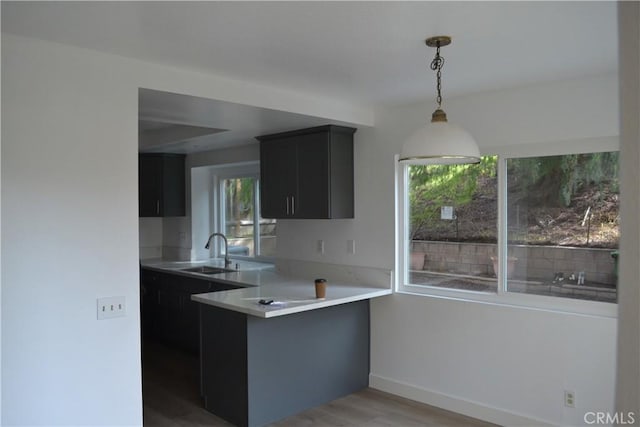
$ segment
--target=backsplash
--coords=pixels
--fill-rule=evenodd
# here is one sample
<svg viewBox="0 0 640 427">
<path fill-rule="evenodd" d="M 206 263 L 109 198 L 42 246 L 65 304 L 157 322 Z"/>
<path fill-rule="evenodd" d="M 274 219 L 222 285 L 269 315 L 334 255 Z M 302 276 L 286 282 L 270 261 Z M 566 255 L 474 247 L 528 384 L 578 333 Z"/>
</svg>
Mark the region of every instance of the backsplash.
<svg viewBox="0 0 640 427">
<path fill-rule="evenodd" d="M 167 260 L 171 260 L 182 261 L 191 259 L 191 250 L 192 246 L 191 231 L 191 216 L 183 217 L 169 217 L 163 218 L 163 252 L 162 257 Z"/>
<path fill-rule="evenodd" d="M 163 218 L 146 218 L 139 218 L 139 259 L 162 258 L 163 234 Z"/>
<path fill-rule="evenodd" d="M 178 217 L 156 218 L 145 217 L 139 219 L 139 255 L 140 259 L 155 259 L 160 258 L 170 260 L 189 260 L 191 257 L 191 246 L 190 217 Z"/>
<path fill-rule="evenodd" d="M 283 259 L 276 259 L 275 262 L 277 272 L 288 276 L 304 278 L 311 280 L 314 278 L 324 278 L 330 281 L 341 281 L 351 283 L 355 283 L 368 286 L 393 289 L 393 270 L 384 269 L 380 268 L 332 264 L 307 261 Z"/>
</svg>

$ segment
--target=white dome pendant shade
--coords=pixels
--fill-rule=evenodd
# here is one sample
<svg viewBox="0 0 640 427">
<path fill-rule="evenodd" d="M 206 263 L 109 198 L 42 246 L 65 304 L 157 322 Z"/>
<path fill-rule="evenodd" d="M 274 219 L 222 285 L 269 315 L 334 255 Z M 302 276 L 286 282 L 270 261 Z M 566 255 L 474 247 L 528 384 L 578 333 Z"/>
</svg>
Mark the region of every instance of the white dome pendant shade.
<svg viewBox="0 0 640 427">
<path fill-rule="evenodd" d="M 460 127 L 447 122 L 446 115 L 443 110 L 439 109 L 433 113 L 432 122 L 416 130 L 404 143 L 400 156 L 400 162 L 423 165 L 434 164 L 455 164 L 480 163 L 480 154 L 479 149 L 473 137 L 466 131 Z"/>
<path fill-rule="evenodd" d="M 440 54 L 440 47 L 451 43 L 451 38 L 447 36 L 437 36 L 428 38 L 425 42 L 429 47 L 436 47 L 436 54 L 430 66 L 432 70 L 437 71 L 437 97 L 438 107 L 432 115 L 432 122 L 419 129 L 408 138 L 403 145 L 400 156 L 399 161 L 404 163 L 421 165 L 438 164 L 455 164 L 480 163 L 480 154 L 477 144 L 471 135 L 463 129 L 455 125 L 449 124 L 445 113 L 441 108 L 442 101 L 441 90 L 441 71 L 445 60 Z"/>
</svg>

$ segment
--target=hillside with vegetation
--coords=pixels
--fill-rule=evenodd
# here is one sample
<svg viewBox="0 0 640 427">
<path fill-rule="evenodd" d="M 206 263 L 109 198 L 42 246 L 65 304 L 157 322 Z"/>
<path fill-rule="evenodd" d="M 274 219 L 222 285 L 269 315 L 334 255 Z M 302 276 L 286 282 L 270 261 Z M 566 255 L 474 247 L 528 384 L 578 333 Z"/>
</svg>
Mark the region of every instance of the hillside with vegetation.
<svg viewBox="0 0 640 427">
<path fill-rule="evenodd" d="M 619 207 L 618 152 L 512 159 L 507 160 L 507 218 L 509 243 L 518 244 L 611 248 L 617 248 L 619 237 Z M 497 238 L 497 190 L 498 186 L 496 157 L 484 157 L 479 165 L 410 166 L 410 182 L 409 196 L 411 215 L 410 231 L 412 240 L 450 241 L 495 243 Z M 453 219 L 441 219 L 442 206 L 451 206 L 454 211 Z"/>
</svg>

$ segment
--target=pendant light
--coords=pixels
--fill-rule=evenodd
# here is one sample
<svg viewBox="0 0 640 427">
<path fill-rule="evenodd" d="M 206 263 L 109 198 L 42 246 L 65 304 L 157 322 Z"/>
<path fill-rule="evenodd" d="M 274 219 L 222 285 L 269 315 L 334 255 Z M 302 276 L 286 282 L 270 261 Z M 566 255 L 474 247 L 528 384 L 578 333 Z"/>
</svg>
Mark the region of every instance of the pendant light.
<svg viewBox="0 0 640 427">
<path fill-rule="evenodd" d="M 463 129 L 455 125 L 449 124 L 445 113 L 441 107 L 442 102 L 441 89 L 441 73 L 444 63 L 444 59 L 440 54 L 440 47 L 451 44 L 451 38 L 447 36 L 435 36 L 425 40 L 427 46 L 436 48 L 436 54 L 430 66 L 437 76 L 437 99 L 438 107 L 434 112 L 430 123 L 414 132 L 404 143 L 400 155 L 399 162 L 411 164 L 449 164 L 480 163 L 479 149 L 473 137 Z"/>
</svg>

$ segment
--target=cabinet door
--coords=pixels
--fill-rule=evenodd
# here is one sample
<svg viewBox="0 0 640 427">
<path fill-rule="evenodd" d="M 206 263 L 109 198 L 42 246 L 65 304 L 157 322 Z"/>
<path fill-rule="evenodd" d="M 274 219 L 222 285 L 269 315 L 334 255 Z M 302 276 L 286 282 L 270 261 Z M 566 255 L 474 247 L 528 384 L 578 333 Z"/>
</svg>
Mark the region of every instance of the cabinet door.
<svg viewBox="0 0 640 427">
<path fill-rule="evenodd" d="M 159 319 L 158 317 L 159 335 L 159 339 L 163 342 L 170 345 L 178 347 L 182 347 L 183 334 L 183 316 L 184 294 L 175 288 L 172 283 L 167 283 L 158 291 Z"/>
<path fill-rule="evenodd" d="M 170 155 L 163 157 L 162 174 L 162 198 L 160 215 L 166 217 L 185 216 L 185 173 L 184 156 Z"/>
<path fill-rule="evenodd" d="M 279 140 L 266 141 L 260 144 L 261 160 L 261 178 L 260 182 L 261 214 L 262 218 L 284 218 L 292 216 L 294 199 L 297 195 L 297 175 L 296 148 L 294 141 L 289 137 Z"/>
<path fill-rule="evenodd" d="M 158 319 L 158 289 L 159 287 L 158 278 L 156 274 L 143 270 L 141 270 L 140 284 L 141 288 L 141 321 L 142 335 L 146 338 L 157 338 L 158 334 L 157 317 Z"/>
<path fill-rule="evenodd" d="M 289 218 L 312 219 L 353 218 L 353 138 L 354 128 L 330 125 L 256 137 L 261 144 L 261 204 L 262 216 L 266 218 Z"/>
<path fill-rule="evenodd" d="M 325 218 L 330 218 L 329 203 L 329 173 L 329 136 L 327 132 L 304 135 L 298 138 L 297 149 L 297 162 L 298 166 L 297 175 L 298 191 L 293 203 L 293 217 L 302 219 Z"/>
<path fill-rule="evenodd" d="M 155 156 L 145 156 L 141 155 L 139 158 L 139 217 L 153 217 L 160 216 L 161 183 L 162 167 L 162 161 L 161 157 Z"/>
<path fill-rule="evenodd" d="M 185 176 L 184 155 L 174 154 L 139 154 L 139 217 L 185 216 Z"/>
<path fill-rule="evenodd" d="M 241 287 L 222 282 L 163 273 L 150 270 L 141 269 L 142 313 L 143 332 L 146 338 L 151 338 L 167 345 L 197 354 L 200 346 L 200 323 L 199 312 L 201 304 L 191 300 L 191 295 L 195 294 L 234 289 Z"/>
<path fill-rule="evenodd" d="M 181 290 L 183 293 L 184 302 L 182 315 L 183 325 L 182 338 L 181 347 L 186 350 L 196 355 L 199 350 L 200 335 L 199 306 L 201 304 L 191 300 L 191 295 L 195 294 L 211 292 L 209 283 L 205 280 L 190 278 L 176 276 L 175 280 L 179 280 Z"/>
<path fill-rule="evenodd" d="M 229 284 L 224 282 L 213 281 L 209 283 L 209 292 L 216 292 L 229 290 L 242 288 L 241 286 L 237 286 Z"/>
</svg>

